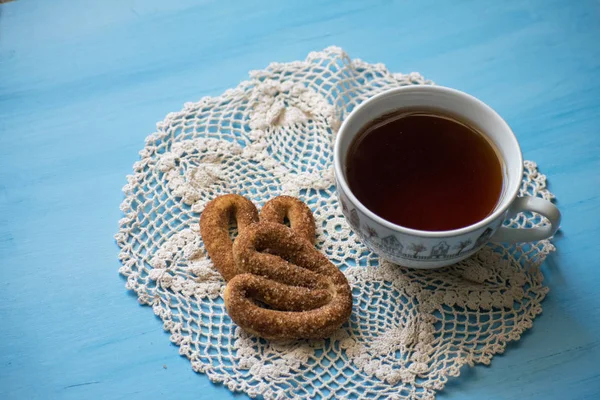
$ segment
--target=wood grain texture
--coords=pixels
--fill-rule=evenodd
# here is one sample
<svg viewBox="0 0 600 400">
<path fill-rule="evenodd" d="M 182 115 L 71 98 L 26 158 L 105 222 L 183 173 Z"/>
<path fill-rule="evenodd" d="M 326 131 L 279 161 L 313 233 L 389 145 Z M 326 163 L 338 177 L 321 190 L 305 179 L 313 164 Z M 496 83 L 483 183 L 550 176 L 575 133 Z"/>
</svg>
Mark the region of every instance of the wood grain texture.
<svg viewBox="0 0 600 400">
<path fill-rule="evenodd" d="M 535 160 L 547 176 L 564 216 L 563 230 L 556 240 L 558 250 L 543 266 L 550 292 L 532 329 L 487 367 L 465 368 L 462 376 L 449 382 L 440 399 L 600 399 L 600 22 L 600 4 L 597 0 L 463 1 L 403 0 L 343 1 L 115 0 L 24 0 L 0 5 L 0 399 L 216 399 L 243 398 L 193 372 L 149 309 L 138 306 L 118 275 L 117 248 L 112 239 L 120 214 L 121 190 L 146 137 L 167 113 L 205 95 L 217 95 L 247 78 L 247 70 L 264 68 L 269 62 L 303 59 L 308 52 L 334 44 L 369 62 L 384 62 L 392 71 L 418 71 L 436 82 L 472 93 L 494 107 L 514 128 L 527 159 Z"/>
</svg>

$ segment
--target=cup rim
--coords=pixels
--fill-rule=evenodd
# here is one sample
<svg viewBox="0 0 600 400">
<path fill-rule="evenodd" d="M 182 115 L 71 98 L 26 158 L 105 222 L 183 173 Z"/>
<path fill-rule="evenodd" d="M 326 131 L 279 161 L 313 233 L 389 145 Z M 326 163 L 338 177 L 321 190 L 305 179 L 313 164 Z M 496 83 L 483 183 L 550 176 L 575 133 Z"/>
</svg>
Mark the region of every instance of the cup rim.
<svg viewBox="0 0 600 400">
<path fill-rule="evenodd" d="M 349 187 L 341 163 L 341 140 L 353 118 L 358 112 L 381 98 L 394 95 L 400 92 L 408 92 L 416 90 L 421 90 L 444 93 L 450 95 L 465 97 L 470 101 L 480 105 L 498 118 L 504 130 L 509 136 L 513 146 L 516 150 L 518 159 L 518 175 L 522 180 L 523 170 L 523 160 L 522 151 L 514 133 L 508 124 L 495 110 L 479 99 L 467 93 L 447 87 L 434 85 L 414 85 L 390 89 L 377 94 L 364 101 L 350 112 L 341 125 L 335 140 L 334 149 L 334 170 L 337 183 L 354 206 L 364 214 L 378 223 L 394 231 L 409 235 L 433 238 L 444 238 L 458 236 L 483 228 L 505 213 L 517 196 L 521 185 L 517 183 L 511 191 L 505 193 L 507 201 L 483 219 L 473 224 L 453 230 L 437 231 L 428 231 L 410 228 L 395 224 L 379 216 L 370 210 L 359 201 Z"/>
</svg>

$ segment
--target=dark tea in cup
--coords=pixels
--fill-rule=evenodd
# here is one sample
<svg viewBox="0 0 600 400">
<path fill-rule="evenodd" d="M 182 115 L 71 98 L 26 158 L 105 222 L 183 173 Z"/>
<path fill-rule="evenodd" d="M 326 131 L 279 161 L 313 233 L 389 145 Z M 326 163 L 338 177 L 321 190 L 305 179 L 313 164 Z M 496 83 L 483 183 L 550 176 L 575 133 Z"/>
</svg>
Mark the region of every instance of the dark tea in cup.
<svg viewBox="0 0 600 400">
<path fill-rule="evenodd" d="M 350 189 L 363 205 L 385 220 L 404 227 L 426 231 L 447 231 L 469 226 L 484 219 L 494 211 L 500 199 L 503 188 L 503 169 L 502 162 L 493 144 L 473 126 L 450 115 L 436 110 L 418 109 L 403 109 L 384 115 L 366 124 L 356 136 L 349 148 L 346 159 L 346 176 Z"/>
</svg>

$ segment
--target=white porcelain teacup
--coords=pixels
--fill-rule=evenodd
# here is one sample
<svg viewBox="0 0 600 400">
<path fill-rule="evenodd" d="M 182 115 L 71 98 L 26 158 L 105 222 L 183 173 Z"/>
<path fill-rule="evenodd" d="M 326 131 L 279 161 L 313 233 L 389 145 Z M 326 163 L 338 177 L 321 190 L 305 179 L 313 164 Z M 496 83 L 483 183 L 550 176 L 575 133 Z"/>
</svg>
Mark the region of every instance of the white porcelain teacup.
<svg viewBox="0 0 600 400">
<path fill-rule="evenodd" d="M 337 191 L 344 214 L 355 232 L 370 249 L 385 259 L 404 266 L 424 269 L 441 267 L 455 263 L 472 255 L 489 241 L 514 243 L 538 241 L 553 236 L 558 229 L 561 217 L 559 210 L 549 201 L 535 197 L 518 197 L 523 175 L 523 161 L 520 146 L 510 127 L 494 110 L 476 98 L 460 91 L 439 86 L 418 85 L 397 88 L 379 94 L 365 101 L 348 115 L 341 126 L 336 139 L 334 151 L 334 163 Z M 423 231 L 400 226 L 381 218 L 363 205 L 350 190 L 345 171 L 347 154 L 353 140 L 363 127 L 378 117 L 403 108 L 415 109 L 420 107 L 439 110 L 454 115 L 478 128 L 496 147 L 504 163 L 503 192 L 494 210 L 485 218 L 469 226 L 449 231 Z M 522 211 L 536 212 L 549 219 L 549 225 L 524 229 L 514 229 L 502 225 L 504 221 Z"/>
</svg>

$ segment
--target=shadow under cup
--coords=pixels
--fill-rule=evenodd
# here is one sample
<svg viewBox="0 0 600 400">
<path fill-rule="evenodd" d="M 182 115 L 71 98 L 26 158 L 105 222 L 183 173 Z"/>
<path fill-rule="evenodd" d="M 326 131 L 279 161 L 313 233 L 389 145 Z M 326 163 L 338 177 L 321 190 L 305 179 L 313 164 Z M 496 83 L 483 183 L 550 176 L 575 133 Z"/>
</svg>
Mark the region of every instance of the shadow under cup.
<svg viewBox="0 0 600 400">
<path fill-rule="evenodd" d="M 517 197 L 523 174 L 523 161 L 520 147 L 510 127 L 493 109 L 474 97 L 453 89 L 437 86 L 418 85 L 395 88 L 372 97 L 353 110 L 344 121 L 337 135 L 334 151 L 334 164 L 336 179 L 336 187 L 343 213 L 355 232 L 370 249 L 384 258 L 401 265 L 417 268 L 434 268 L 452 264 L 470 256 L 488 242 L 507 217 L 512 205 Z M 415 109 L 438 110 L 443 114 L 453 117 L 480 132 L 494 147 L 502 167 L 503 174 L 502 191 L 494 209 L 485 218 L 471 225 L 456 229 L 443 231 L 428 231 L 413 229 L 397 225 L 380 217 L 362 204 L 350 189 L 346 175 L 347 156 L 354 140 L 368 124 L 380 117 L 402 109 Z"/>
</svg>

